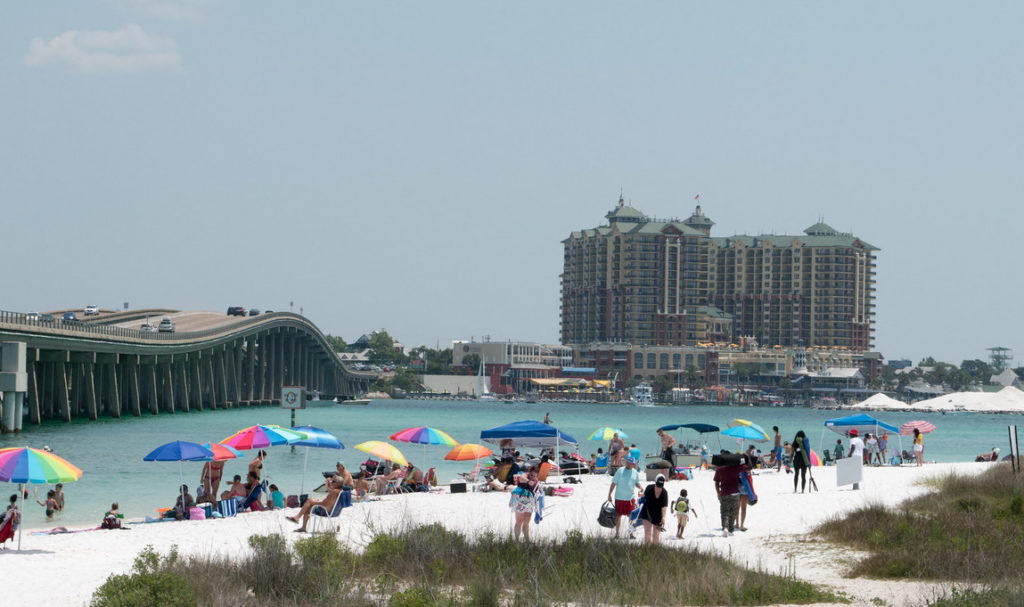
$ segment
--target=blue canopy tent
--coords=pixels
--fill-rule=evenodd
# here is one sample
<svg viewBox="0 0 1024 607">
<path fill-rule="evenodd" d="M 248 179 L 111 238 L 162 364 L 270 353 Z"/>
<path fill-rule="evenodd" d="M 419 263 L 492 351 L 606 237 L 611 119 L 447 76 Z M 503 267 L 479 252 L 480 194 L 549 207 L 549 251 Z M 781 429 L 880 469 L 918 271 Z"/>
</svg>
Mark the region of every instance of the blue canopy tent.
<svg viewBox="0 0 1024 607">
<path fill-rule="evenodd" d="M 698 423 L 691 423 L 689 424 L 685 424 L 669 425 L 661 427 L 660 430 L 665 431 L 672 431 L 684 428 L 694 430 L 701 434 L 721 431 L 719 427 L 710 424 Z"/>
<path fill-rule="evenodd" d="M 825 429 L 830 430 L 844 436 L 848 436 L 849 430 L 856 429 L 859 435 L 862 436 L 866 433 L 870 433 L 878 435 L 882 432 L 891 432 L 895 434 L 899 441 L 899 428 L 895 426 L 882 422 L 866 414 L 859 414 L 825 421 L 821 441 L 819 445 L 819 452 L 823 447 L 823 441 Z M 901 439 L 900 441 L 900 447 L 902 451 Z"/>
<path fill-rule="evenodd" d="M 480 435 L 480 440 L 491 444 L 498 445 L 505 439 L 512 439 L 515 446 L 527 448 L 536 447 L 540 448 L 549 447 L 557 447 L 562 444 L 569 444 L 578 447 L 578 442 L 571 436 L 558 430 L 554 426 L 530 420 L 526 420 L 501 426 L 482 431 Z"/>
</svg>

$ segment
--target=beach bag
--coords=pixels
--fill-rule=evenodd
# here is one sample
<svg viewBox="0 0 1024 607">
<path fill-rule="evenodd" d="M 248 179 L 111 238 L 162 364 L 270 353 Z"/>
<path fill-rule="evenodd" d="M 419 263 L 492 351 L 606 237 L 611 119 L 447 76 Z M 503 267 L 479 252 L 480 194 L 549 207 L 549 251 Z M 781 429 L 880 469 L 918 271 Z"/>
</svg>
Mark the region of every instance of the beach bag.
<svg viewBox="0 0 1024 607">
<path fill-rule="evenodd" d="M 120 529 L 121 525 L 120 520 L 115 516 L 111 515 L 105 517 L 101 524 L 101 529 Z"/>
<path fill-rule="evenodd" d="M 291 508 L 298 508 L 302 506 L 299 502 L 299 496 L 295 495 L 289 495 L 286 499 L 286 507 Z"/>
<path fill-rule="evenodd" d="M 597 520 L 600 526 L 607 528 L 614 528 L 617 515 L 616 509 L 610 501 L 606 501 L 602 506 Z"/>
<path fill-rule="evenodd" d="M 189 512 L 189 520 L 195 521 L 202 520 L 206 520 L 206 512 L 204 509 L 197 507 L 192 507 Z"/>
</svg>

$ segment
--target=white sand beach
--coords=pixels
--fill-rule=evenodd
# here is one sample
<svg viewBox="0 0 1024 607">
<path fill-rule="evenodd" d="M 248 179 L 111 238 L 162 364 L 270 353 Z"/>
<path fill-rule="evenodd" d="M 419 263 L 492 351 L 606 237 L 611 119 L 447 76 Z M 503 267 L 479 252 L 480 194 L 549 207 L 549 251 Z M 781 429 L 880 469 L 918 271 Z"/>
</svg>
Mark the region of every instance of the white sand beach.
<svg viewBox="0 0 1024 607">
<path fill-rule="evenodd" d="M 853 580 L 842 577 L 845 566 L 857 554 L 821 543 L 804 534 L 827 517 L 873 501 L 891 505 L 928 490 L 919 480 L 953 470 L 969 473 L 983 471 L 985 464 L 933 464 L 918 468 L 867 468 L 859 491 L 835 487 L 835 468 L 812 468 L 820 492 L 793 495 L 793 476 L 760 470 L 754 481 L 759 503 L 748 510 L 747 530 L 723 539 L 711 471 L 698 471 L 692 481 L 670 481 L 667 486 L 673 499 L 685 487 L 699 518 L 691 518 L 683 540 L 676 540 L 674 519 L 661 541 L 667 545 L 694 545 L 718 551 L 743 564 L 776 572 L 793 572 L 802 579 L 848 593 L 856 605 L 872 605 L 872 599 L 882 599 L 889 605 L 918 605 L 935 590 L 931 584 Z M 130 531 L 94 531 L 50 536 L 30 535 L 26 529 L 20 554 L 12 543 L 0 555 L 0 565 L 9 581 L 23 580 L 28 583 L 9 582 L 4 591 L 4 603 L 28 607 L 57 604 L 73 606 L 87 603 L 93 591 L 112 573 L 127 573 L 137 553 L 149 543 L 161 553 L 176 545 L 182 554 L 241 553 L 247 549 L 246 540 L 249 535 L 282 532 L 298 539 L 294 524 L 283 518 L 298 511 L 292 508 L 284 511 L 243 514 L 231 519 L 130 525 Z M 377 501 L 358 503 L 332 522 L 341 527 L 337 536 L 359 549 L 370 539 L 374 530 L 405 524 L 437 522 L 470 535 L 484 531 L 509 532 L 512 524 L 507 494 L 485 493 L 449 494 L 446 487 L 441 493 L 386 496 Z M 535 539 L 558 538 L 572 528 L 591 534 L 610 534 L 596 523 L 598 511 L 608 492 L 610 477 L 583 476 L 570 498 L 548 497 L 545 519 L 531 529 Z M 638 541 L 642 540 L 642 530 L 637 530 Z"/>
</svg>

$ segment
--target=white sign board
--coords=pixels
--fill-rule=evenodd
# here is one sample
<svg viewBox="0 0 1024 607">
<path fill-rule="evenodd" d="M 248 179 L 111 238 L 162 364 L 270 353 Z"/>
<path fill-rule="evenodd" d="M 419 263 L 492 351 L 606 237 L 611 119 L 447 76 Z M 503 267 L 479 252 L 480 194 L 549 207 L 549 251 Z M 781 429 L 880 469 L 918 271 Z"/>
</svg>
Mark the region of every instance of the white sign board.
<svg viewBox="0 0 1024 607">
<path fill-rule="evenodd" d="M 857 457 L 839 459 L 836 463 L 837 479 L 837 486 L 849 485 L 861 482 L 863 477 L 863 462 L 861 458 Z"/>
<path fill-rule="evenodd" d="M 286 409 L 305 409 L 305 391 L 303 387 L 293 386 L 291 387 L 282 387 L 281 408 Z"/>
</svg>

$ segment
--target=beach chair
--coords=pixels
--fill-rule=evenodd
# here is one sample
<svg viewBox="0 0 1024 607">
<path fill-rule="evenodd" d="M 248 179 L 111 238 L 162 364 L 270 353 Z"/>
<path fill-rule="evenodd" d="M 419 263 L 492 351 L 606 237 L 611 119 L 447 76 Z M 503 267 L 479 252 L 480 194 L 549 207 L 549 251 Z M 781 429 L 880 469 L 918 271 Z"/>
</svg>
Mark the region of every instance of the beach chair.
<svg viewBox="0 0 1024 607">
<path fill-rule="evenodd" d="M 468 482 L 475 483 L 479 475 L 482 466 L 479 461 L 474 467 L 470 473 L 459 473 L 458 475 Z"/>
<path fill-rule="evenodd" d="M 595 463 L 595 474 L 607 474 L 609 466 L 609 457 L 606 455 L 601 455 L 596 458 Z"/>
<path fill-rule="evenodd" d="M 228 499 L 219 501 L 217 507 L 217 511 L 222 517 L 226 518 L 235 517 L 238 511 L 238 502 L 232 497 Z"/>
<path fill-rule="evenodd" d="M 257 484 L 246 498 L 242 505 L 241 510 L 244 511 L 252 509 L 254 504 L 260 504 L 257 510 L 263 510 L 262 504 L 259 502 L 260 498 L 263 494 L 264 488 L 262 484 Z"/>
<path fill-rule="evenodd" d="M 343 509 L 352 505 L 351 496 L 351 491 L 342 491 L 339 495 L 330 513 L 322 506 L 314 506 L 310 511 L 310 515 L 311 533 L 317 533 L 320 521 L 327 523 L 332 531 L 336 531 L 337 527 L 329 524 L 331 519 L 338 518 Z"/>
<path fill-rule="evenodd" d="M 436 468 L 430 468 L 428 471 L 424 480 L 424 484 L 428 487 L 436 487 L 438 483 L 437 481 Z"/>
<path fill-rule="evenodd" d="M 546 482 L 551 469 L 551 465 L 550 462 L 546 462 L 541 464 L 539 469 L 538 476 L 538 480 L 541 482 Z"/>
<path fill-rule="evenodd" d="M 6 517 L 0 525 L 0 549 L 2 549 L 4 543 L 14 538 L 15 534 L 14 521 L 15 523 L 15 516 L 11 515 Z"/>
<path fill-rule="evenodd" d="M 835 463 L 829 450 L 824 450 L 823 453 L 822 466 L 830 466 L 835 464 Z"/>
</svg>

